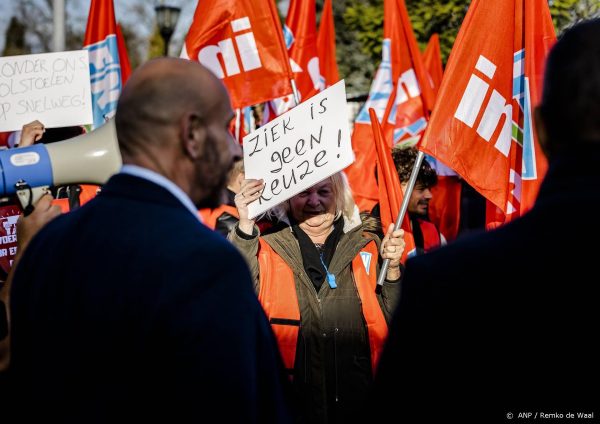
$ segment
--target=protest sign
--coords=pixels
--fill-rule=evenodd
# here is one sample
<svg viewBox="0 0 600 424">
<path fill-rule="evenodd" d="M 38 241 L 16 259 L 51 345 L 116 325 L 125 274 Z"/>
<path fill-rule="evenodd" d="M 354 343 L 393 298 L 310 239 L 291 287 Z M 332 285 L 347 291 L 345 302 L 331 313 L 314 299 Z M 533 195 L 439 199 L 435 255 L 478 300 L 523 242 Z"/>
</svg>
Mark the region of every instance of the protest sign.
<svg viewBox="0 0 600 424">
<path fill-rule="evenodd" d="M 271 208 L 345 168 L 355 160 L 351 145 L 344 80 L 343 80 L 304 102 L 243 138 L 245 175 L 249 179 L 264 179 L 265 185 L 261 197 L 249 205 L 249 217 L 253 218 Z"/>
<path fill-rule="evenodd" d="M 89 58 L 87 50 L 4 57 L 0 57 L 0 131 L 11 131 L 20 130 L 24 124 L 37 120 L 41 121 L 47 128 L 92 124 L 92 111 L 89 66 Z"/>
</svg>

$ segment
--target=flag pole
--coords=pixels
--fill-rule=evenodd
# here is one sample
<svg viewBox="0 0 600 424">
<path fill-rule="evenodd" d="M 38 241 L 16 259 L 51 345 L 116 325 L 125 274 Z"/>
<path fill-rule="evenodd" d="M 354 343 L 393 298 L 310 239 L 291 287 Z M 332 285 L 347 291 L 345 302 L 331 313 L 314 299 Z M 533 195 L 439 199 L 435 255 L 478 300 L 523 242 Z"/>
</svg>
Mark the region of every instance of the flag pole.
<svg viewBox="0 0 600 424">
<path fill-rule="evenodd" d="M 412 192 L 423 160 L 425 155 L 422 151 L 419 151 L 414 165 L 403 197 L 403 201 L 393 229 L 395 231 L 399 229 L 406 213 Z M 386 258 L 383 262 L 377 282 L 377 285 L 382 286 L 386 276 L 390 260 Z"/>
<path fill-rule="evenodd" d="M 296 84 L 294 79 L 292 78 L 291 77 L 290 81 L 293 93 L 294 100 L 296 104 L 296 106 L 300 104 L 300 99 Z"/>
<path fill-rule="evenodd" d="M 241 117 L 241 110 L 240 108 L 236 108 L 235 129 L 235 134 L 236 142 L 240 143 L 240 137 Z"/>
</svg>

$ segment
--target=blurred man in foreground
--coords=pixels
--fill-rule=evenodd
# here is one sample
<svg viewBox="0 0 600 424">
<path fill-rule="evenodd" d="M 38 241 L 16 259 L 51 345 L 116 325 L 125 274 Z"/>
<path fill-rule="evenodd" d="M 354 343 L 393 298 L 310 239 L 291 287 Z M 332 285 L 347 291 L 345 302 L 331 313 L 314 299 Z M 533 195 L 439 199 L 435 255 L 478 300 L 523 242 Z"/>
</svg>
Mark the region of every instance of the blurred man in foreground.
<svg viewBox="0 0 600 424">
<path fill-rule="evenodd" d="M 233 160 L 239 153 L 227 130 L 232 116 L 228 96 L 221 82 L 198 63 L 177 59 L 157 59 L 136 70 L 120 96 L 116 117 L 116 128 L 124 164 L 121 172 L 110 179 L 99 196 L 78 210 L 54 220 L 34 237 L 16 268 L 11 296 L 12 361 L 9 370 L 16 399 L 26 399 L 31 408 L 15 411 L 19 421 L 96 422 L 126 421 L 145 422 L 199 421 L 217 415 L 222 422 L 285 422 L 287 418 L 277 349 L 267 321 L 255 295 L 247 267 L 235 248 L 199 222 L 197 208 L 217 206 Z"/>
<path fill-rule="evenodd" d="M 542 102 L 535 115 L 539 140 L 549 160 L 549 169 L 533 209 L 521 218 L 495 231 L 461 240 L 427 255 L 408 261 L 401 297 L 378 372 L 374 397 L 378 403 L 397 405 L 394 420 L 405 422 L 441 422 L 452 420 L 463 422 L 504 422 L 522 412 L 568 414 L 599 413 L 597 391 L 592 386 L 599 380 L 597 334 L 598 288 L 594 277 L 597 273 L 598 250 L 582 248 L 600 238 L 600 228 L 595 221 L 566 215 L 577 205 L 584 205 L 587 212 L 600 210 L 600 45 L 600 20 L 596 19 L 576 26 L 566 32 L 551 51 L 547 64 Z"/>
</svg>

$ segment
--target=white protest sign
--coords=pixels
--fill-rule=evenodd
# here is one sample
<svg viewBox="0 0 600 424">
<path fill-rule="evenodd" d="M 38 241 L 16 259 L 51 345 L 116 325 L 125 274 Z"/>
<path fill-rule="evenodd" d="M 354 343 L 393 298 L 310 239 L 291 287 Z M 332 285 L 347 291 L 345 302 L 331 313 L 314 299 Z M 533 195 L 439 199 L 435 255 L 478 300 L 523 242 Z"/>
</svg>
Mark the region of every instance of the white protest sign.
<svg viewBox="0 0 600 424">
<path fill-rule="evenodd" d="M 88 50 L 73 51 L 5 57 L 0 57 L 0 131 L 11 131 L 20 130 L 24 124 L 38 119 L 48 128 L 91 124 L 93 122 Z"/>
<path fill-rule="evenodd" d="M 344 169 L 354 161 L 348 122 L 345 85 L 343 80 L 309 99 L 243 138 L 245 175 L 247 179 L 264 179 L 265 187 L 260 198 L 249 205 L 249 217 L 253 218 L 332 175 Z"/>
</svg>

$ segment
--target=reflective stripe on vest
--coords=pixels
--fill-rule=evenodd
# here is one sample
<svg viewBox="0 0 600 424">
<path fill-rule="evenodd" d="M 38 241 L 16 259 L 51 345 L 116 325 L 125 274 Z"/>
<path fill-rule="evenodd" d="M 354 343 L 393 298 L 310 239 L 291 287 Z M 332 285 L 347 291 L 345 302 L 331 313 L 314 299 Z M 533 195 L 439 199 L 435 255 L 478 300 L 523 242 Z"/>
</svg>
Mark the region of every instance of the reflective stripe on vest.
<svg viewBox="0 0 600 424">
<path fill-rule="evenodd" d="M 290 267 L 268 244 L 259 238 L 259 247 L 258 258 L 260 274 L 260 281 L 259 300 L 272 326 L 285 367 L 290 374 L 293 372 L 299 331 L 301 321 L 294 275 Z M 374 374 L 388 330 L 387 325 L 376 295 L 377 268 L 378 252 L 376 243 L 372 240 L 359 252 L 352 262 L 353 276 L 361 303 L 362 311 L 368 333 L 372 368 Z"/>
<path fill-rule="evenodd" d="M 440 246 L 441 242 L 440 235 L 438 230 L 433 223 L 420 219 L 419 218 L 418 222 L 423 235 L 424 244 L 423 248 L 426 253 Z"/>
</svg>

